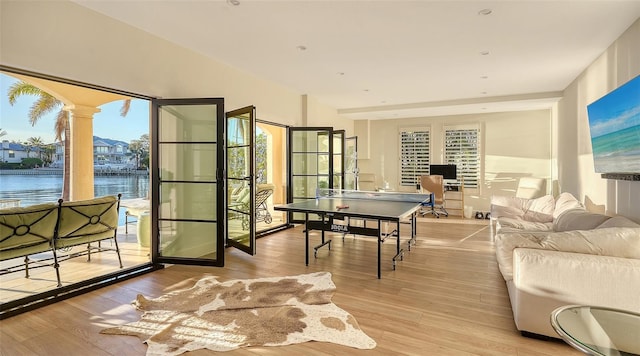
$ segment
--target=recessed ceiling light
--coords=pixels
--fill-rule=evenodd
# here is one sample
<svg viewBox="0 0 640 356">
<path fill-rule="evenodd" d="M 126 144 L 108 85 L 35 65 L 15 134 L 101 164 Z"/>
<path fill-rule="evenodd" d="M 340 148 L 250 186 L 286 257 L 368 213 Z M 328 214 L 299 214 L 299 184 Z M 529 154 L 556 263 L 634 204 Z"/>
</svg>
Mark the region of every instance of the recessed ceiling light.
<svg viewBox="0 0 640 356">
<path fill-rule="evenodd" d="M 480 53 L 482 56 L 486 56 L 490 54 L 490 51 L 486 50 L 485 51 L 481 51 Z"/>
<path fill-rule="evenodd" d="M 369 92 L 369 89 L 365 89 L 362 91 Z"/>
<path fill-rule="evenodd" d="M 478 15 L 481 15 L 486 16 L 492 14 L 492 10 L 487 8 L 485 9 L 483 9 L 478 12 Z"/>
<path fill-rule="evenodd" d="M 234 6 L 238 6 L 240 5 L 240 1 L 238 0 L 227 0 L 227 3 L 230 5 Z"/>
<path fill-rule="evenodd" d="M 303 51 L 307 50 L 307 47 L 303 45 L 300 45 L 296 47 L 298 50 Z"/>
<path fill-rule="evenodd" d="M 343 72 L 338 72 L 337 74 L 341 76 L 345 75 L 345 73 Z"/>
<path fill-rule="evenodd" d="M 486 95 L 487 93 L 488 92 L 485 91 L 481 92 L 481 94 Z"/>
<path fill-rule="evenodd" d="M 484 76 L 479 77 L 482 79 L 488 79 L 488 76 L 484 75 Z"/>
</svg>

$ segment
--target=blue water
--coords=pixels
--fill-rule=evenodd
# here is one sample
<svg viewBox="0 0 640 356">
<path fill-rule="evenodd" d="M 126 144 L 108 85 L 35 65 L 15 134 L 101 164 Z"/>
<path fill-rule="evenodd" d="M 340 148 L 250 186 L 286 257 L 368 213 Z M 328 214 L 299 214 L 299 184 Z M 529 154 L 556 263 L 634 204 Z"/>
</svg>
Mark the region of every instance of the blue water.
<svg viewBox="0 0 640 356">
<path fill-rule="evenodd" d="M 62 175 L 0 175 L 0 199 L 20 199 L 20 206 L 27 206 L 42 203 L 51 202 L 55 202 L 61 197 L 62 191 Z M 122 194 L 122 199 L 127 199 L 144 198 L 148 196 L 149 186 L 149 180 L 148 176 L 131 175 L 133 176 L 96 176 L 94 179 L 94 193 L 96 197 L 107 195 L 113 195 Z M 124 209 L 120 209 L 120 225 L 124 225 Z"/>
<path fill-rule="evenodd" d="M 600 157 L 615 156 L 624 155 L 622 156 L 633 155 L 638 155 L 638 151 L 640 150 L 640 125 L 631 127 L 617 131 L 592 139 L 593 154 Z"/>
<path fill-rule="evenodd" d="M 631 127 L 607 134 L 592 139 L 592 147 L 594 158 L 595 171 L 599 173 L 624 172 L 640 172 L 640 125 Z"/>
</svg>

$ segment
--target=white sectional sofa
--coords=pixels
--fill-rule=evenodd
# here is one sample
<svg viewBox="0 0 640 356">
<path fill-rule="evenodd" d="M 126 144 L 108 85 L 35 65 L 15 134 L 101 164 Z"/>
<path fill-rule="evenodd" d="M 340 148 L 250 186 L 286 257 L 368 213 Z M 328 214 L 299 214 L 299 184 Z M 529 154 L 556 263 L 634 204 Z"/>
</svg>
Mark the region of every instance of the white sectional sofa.
<svg viewBox="0 0 640 356">
<path fill-rule="evenodd" d="M 594 305 L 640 312 L 640 225 L 624 217 L 614 217 L 588 212 L 571 194 L 563 193 L 556 200 L 551 196 L 534 199 L 524 199 L 509 197 L 493 197 L 491 216 L 496 222 L 495 248 L 498 265 L 507 285 L 516 327 L 525 335 L 543 335 L 558 338 L 550 323 L 550 313 L 558 307 L 571 304 Z"/>
</svg>

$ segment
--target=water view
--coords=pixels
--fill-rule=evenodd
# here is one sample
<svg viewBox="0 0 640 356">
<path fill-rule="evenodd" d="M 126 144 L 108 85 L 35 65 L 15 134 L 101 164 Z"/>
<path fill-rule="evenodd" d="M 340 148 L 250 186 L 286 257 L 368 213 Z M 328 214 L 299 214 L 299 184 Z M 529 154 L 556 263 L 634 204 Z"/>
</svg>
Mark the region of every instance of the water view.
<svg viewBox="0 0 640 356">
<path fill-rule="evenodd" d="M 62 175 L 4 175 L 0 173 L 0 199 L 19 199 L 21 207 L 42 203 L 51 202 L 55 202 L 60 198 L 62 190 Z M 122 200 L 127 199 L 144 198 L 148 196 L 149 188 L 149 177 L 144 175 L 123 176 L 96 176 L 94 179 L 94 193 L 96 197 L 107 195 L 113 195 L 122 194 Z M 124 209 L 121 209 L 120 214 L 121 219 L 120 223 L 124 224 Z"/>
</svg>

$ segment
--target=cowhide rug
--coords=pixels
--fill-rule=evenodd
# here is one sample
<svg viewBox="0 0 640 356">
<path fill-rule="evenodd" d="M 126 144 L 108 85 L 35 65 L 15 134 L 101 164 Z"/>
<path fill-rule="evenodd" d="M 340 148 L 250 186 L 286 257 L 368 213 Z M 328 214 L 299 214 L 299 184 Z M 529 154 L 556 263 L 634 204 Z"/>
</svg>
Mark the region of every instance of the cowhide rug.
<svg viewBox="0 0 640 356">
<path fill-rule="evenodd" d="M 354 317 L 331 302 L 335 286 L 328 271 L 295 276 L 237 280 L 218 282 L 215 277 L 204 277 L 189 289 L 172 292 L 155 299 L 148 299 L 141 295 L 132 303 L 137 309 L 145 311 L 140 320 L 123 325 L 102 330 L 102 334 L 133 335 L 143 339 L 148 345 L 147 355 L 175 355 L 199 349 L 226 351 L 248 346 L 276 346 L 313 341 L 331 342 L 361 349 L 373 349 L 377 344 L 360 329 Z"/>
</svg>

